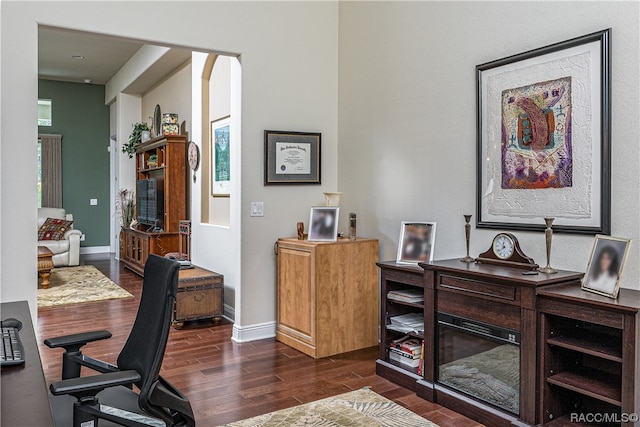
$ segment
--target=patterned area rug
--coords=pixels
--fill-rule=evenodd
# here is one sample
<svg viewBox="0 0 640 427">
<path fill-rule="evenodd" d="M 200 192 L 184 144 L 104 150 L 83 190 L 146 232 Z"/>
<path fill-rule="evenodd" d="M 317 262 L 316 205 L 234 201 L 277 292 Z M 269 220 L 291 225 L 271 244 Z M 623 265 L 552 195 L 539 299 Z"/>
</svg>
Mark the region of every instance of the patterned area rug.
<svg viewBox="0 0 640 427">
<path fill-rule="evenodd" d="M 118 286 L 93 266 L 89 265 L 83 266 L 55 268 L 51 273 L 49 289 L 38 289 L 38 307 L 46 307 L 95 301 L 112 299 L 127 298 L 134 297 L 130 293 Z"/>
<path fill-rule="evenodd" d="M 372 427 L 376 426 L 393 427 L 438 427 L 437 425 L 417 415 L 403 407 L 375 393 L 369 389 L 365 388 L 360 390 L 263 415 L 225 425 L 225 427 L 257 427 L 300 426 L 329 427 L 337 426 L 362 427 Z"/>
</svg>

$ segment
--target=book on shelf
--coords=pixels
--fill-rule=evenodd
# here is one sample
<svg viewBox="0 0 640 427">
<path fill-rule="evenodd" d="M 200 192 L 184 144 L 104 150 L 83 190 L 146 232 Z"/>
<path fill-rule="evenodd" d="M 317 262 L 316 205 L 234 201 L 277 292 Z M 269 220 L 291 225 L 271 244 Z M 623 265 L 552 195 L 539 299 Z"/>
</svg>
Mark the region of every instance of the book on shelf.
<svg viewBox="0 0 640 427">
<path fill-rule="evenodd" d="M 394 331 L 407 333 L 411 332 L 420 333 L 424 333 L 424 316 L 420 314 L 416 313 L 408 313 L 403 315 L 393 316 L 389 317 L 390 324 L 387 325 L 387 328 Z"/>
<path fill-rule="evenodd" d="M 397 349 L 398 349 L 415 356 L 420 355 L 422 351 L 422 344 L 420 339 L 406 335 L 399 339 L 391 341 L 391 347 Z"/>
<path fill-rule="evenodd" d="M 424 376 L 424 340 L 422 340 L 421 345 L 420 357 L 419 362 L 418 371 L 418 375 L 423 376 Z"/>
<path fill-rule="evenodd" d="M 410 367 L 415 368 L 419 367 L 420 363 L 420 356 L 414 356 L 401 350 L 393 348 L 389 348 L 389 356 L 390 360 L 397 362 Z"/>
<path fill-rule="evenodd" d="M 424 301 L 424 290 L 420 288 L 421 289 L 411 289 L 395 290 L 389 291 L 387 295 L 387 299 L 402 302 L 415 303 L 419 303 Z"/>
</svg>

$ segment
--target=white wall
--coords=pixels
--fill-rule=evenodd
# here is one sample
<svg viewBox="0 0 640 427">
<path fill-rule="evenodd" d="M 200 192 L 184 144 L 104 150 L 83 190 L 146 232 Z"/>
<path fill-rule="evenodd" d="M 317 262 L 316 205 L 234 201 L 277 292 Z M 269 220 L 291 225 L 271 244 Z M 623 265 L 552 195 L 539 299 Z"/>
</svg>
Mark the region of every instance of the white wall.
<svg viewBox="0 0 640 427">
<path fill-rule="evenodd" d="M 278 237 L 295 235 L 295 222 L 307 219 L 309 206 L 322 202 L 322 191 L 335 191 L 337 185 L 338 5 L 332 2 L 180 2 L 179 13 L 174 2 L 131 2 L 75 2 L 72 7 L 61 7 L 61 1 L 17 2 L 6 1 L 2 4 L 1 27 L 2 137 L 0 178 L 2 254 L 1 271 L 3 300 L 27 299 L 35 308 L 36 292 L 35 250 L 36 198 L 36 168 L 37 28 L 39 24 L 121 36 L 157 43 L 217 52 L 239 54 L 242 65 L 242 196 L 239 205 L 242 209 L 242 283 L 235 300 L 242 299 L 242 312 L 236 312 L 237 338 L 243 339 L 242 326 L 268 323 L 271 327 L 260 331 L 257 335 L 273 333 L 272 323 L 275 318 L 275 263 L 272 245 Z M 318 131 L 323 132 L 323 186 L 263 187 L 263 129 Z M 211 259 L 228 248 L 216 247 L 217 241 L 194 239 L 194 256 Z M 265 201 L 265 218 L 249 218 L 249 201 Z M 124 137 L 123 124 L 119 122 L 118 142 Z M 144 16 L 148 25 L 140 25 L 140 16 Z M 118 101 L 118 114 L 123 116 L 122 105 Z M 200 212 L 200 207 L 192 206 L 192 212 Z"/>
<path fill-rule="evenodd" d="M 639 167 L 639 57 L 639 4 L 635 2 L 509 2 L 475 1 L 471 2 L 340 2 L 339 105 L 339 181 L 345 209 L 358 212 L 358 234 L 380 238 L 382 258 L 394 259 L 401 220 L 430 220 L 438 222 L 435 257 L 439 259 L 464 256 L 463 214 L 475 214 L 476 104 L 475 65 L 611 27 L 612 34 L 612 235 L 632 237 L 635 241 L 622 286 L 639 288 Z M 559 268 L 585 271 L 594 238 L 574 235 L 555 235 L 551 264 Z M 517 232 L 524 250 L 540 263 L 545 263 L 544 234 Z M 488 249 L 494 231 L 473 229 L 471 255 Z"/>
<path fill-rule="evenodd" d="M 117 142 L 119 159 L 118 160 L 118 169 L 119 189 L 127 189 L 136 191 L 136 178 L 135 155 L 130 159 L 128 154 L 122 152 L 122 148 L 123 144 L 128 143 L 131 132 L 132 132 L 134 123 L 142 121 L 141 112 L 142 98 L 138 95 L 132 95 L 124 93 L 119 93 L 116 98 L 117 126 Z"/>
<path fill-rule="evenodd" d="M 196 264 L 224 275 L 224 315 L 236 321 L 236 330 L 240 330 L 242 326 L 237 315 L 236 307 L 240 299 L 242 269 L 241 236 L 241 179 L 232 179 L 230 187 L 230 198 L 225 198 L 228 208 L 228 222 L 222 226 L 209 223 L 209 217 L 202 217 L 210 198 L 208 148 L 210 143 L 209 130 L 210 123 L 209 108 L 203 111 L 203 86 L 208 83 L 202 79 L 203 72 L 208 54 L 193 52 L 193 122 L 201 122 L 202 126 L 194 128 L 194 141 L 201 141 L 200 148 L 204 158 L 201 166 L 196 174 L 196 182 L 191 184 L 192 204 L 192 261 Z M 242 117 L 240 106 L 241 93 L 240 84 L 240 65 L 234 57 L 229 63 L 229 70 L 234 69 L 234 77 L 228 80 L 226 92 L 233 93 L 233 100 L 228 99 L 227 114 L 233 114 L 234 120 L 230 126 L 230 169 L 235 176 L 241 176 L 242 166 L 241 157 L 242 153 L 240 124 Z"/>
<path fill-rule="evenodd" d="M 207 203 L 202 205 L 203 221 L 211 224 L 228 226 L 230 222 L 231 198 L 239 196 L 230 193 L 230 197 L 212 197 L 211 192 L 211 185 L 212 169 L 210 165 L 212 161 L 211 138 L 211 127 L 209 123 L 231 115 L 231 62 L 238 59 L 222 55 L 218 55 L 215 60 L 210 78 L 209 85 L 208 121 L 204 123 L 208 133 L 207 142 L 203 148 L 203 171 L 207 172 L 206 177 L 203 176 L 203 198 L 206 194 Z M 231 119 L 237 121 L 237 116 Z"/>
<path fill-rule="evenodd" d="M 142 97 L 142 103 L 141 120 L 151 125 L 154 120 L 150 119 L 154 116 L 155 106 L 160 105 L 162 113 L 177 113 L 179 116 L 179 124 L 186 120 L 186 128 L 188 133 L 192 127 L 191 108 L 191 62 L 184 64 L 148 91 Z"/>
</svg>

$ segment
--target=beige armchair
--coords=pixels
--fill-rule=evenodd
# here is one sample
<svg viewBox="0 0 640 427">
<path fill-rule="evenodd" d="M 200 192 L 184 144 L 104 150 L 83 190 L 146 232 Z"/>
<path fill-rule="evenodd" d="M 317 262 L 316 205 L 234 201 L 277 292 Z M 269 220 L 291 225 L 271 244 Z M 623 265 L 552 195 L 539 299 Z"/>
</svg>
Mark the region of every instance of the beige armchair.
<svg viewBox="0 0 640 427">
<path fill-rule="evenodd" d="M 55 267 L 64 266 L 79 266 L 80 242 L 82 232 L 76 229 L 72 229 L 65 232 L 63 240 L 46 240 L 38 241 L 37 245 L 46 247 L 54 254 L 53 261 Z M 38 209 L 38 221 L 37 225 L 39 229 L 47 218 L 73 220 L 73 215 L 66 213 L 65 209 L 57 208 L 49 208 L 45 207 Z"/>
</svg>

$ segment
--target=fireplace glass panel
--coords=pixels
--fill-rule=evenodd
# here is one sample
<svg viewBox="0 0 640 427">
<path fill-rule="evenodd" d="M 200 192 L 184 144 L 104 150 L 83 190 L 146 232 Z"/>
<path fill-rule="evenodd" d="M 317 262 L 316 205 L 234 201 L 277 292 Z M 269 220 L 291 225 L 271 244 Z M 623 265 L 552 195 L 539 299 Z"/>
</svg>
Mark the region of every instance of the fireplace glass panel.
<svg viewBox="0 0 640 427">
<path fill-rule="evenodd" d="M 517 415 L 519 414 L 520 387 L 519 379 L 520 367 L 520 333 L 515 331 L 444 313 L 438 313 L 438 379 L 440 383 L 487 403 Z"/>
</svg>

